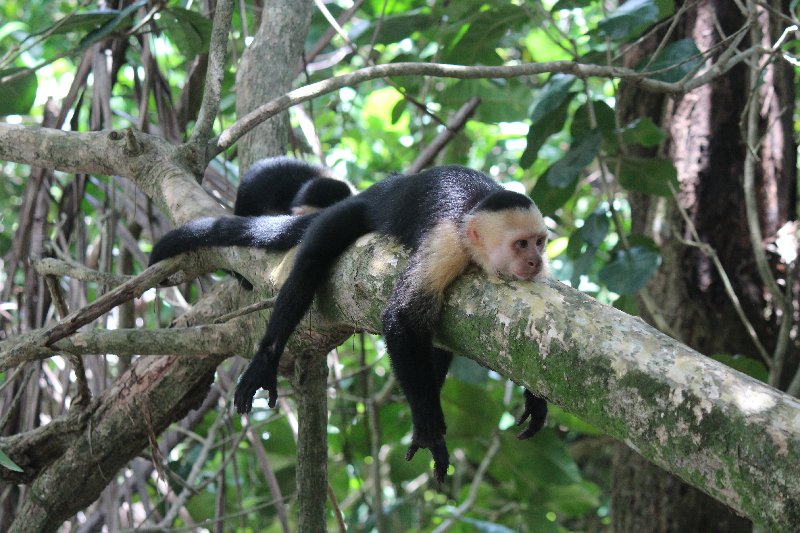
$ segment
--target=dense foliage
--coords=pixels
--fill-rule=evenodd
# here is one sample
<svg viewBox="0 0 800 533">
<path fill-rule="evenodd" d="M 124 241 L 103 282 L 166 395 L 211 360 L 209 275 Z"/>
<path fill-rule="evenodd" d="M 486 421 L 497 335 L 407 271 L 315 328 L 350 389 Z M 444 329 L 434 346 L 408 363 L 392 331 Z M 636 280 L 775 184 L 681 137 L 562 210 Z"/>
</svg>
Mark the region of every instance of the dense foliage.
<svg viewBox="0 0 800 533">
<path fill-rule="evenodd" d="M 555 74 L 507 79 L 452 80 L 409 76 L 376 80 L 317 98 L 292 112 L 291 154 L 332 167 L 360 189 L 393 172 L 403 172 L 471 97 L 481 99 L 474 114 L 436 157 L 436 164 L 461 164 L 484 170 L 499 181 L 530 193 L 551 224 L 550 256 L 553 276 L 635 315 L 635 296 L 662 263 L 658 244 L 631 231 L 629 192 L 672 198 L 679 184 L 674 166 L 659 149 L 667 134 L 648 117 L 623 123 L 616 107 L 619 85 L 615 80 Z M 521 406 L 521 389 L 467 359 L 456 359 L 442 394 L 454 467 L 441 491 L 430 485 L 426 460 L 404 461 L 411 418 L 395 386 L 381 339 L 358 333 L 330 356 L 329 481 L 350 531 L 370 531 L 376 524 L 376 495 L 380 495 L 389 531 L 432 529 L 456 515 L 455 531 L 552 531 L 601 529 L 609 523 L 609 443 L 607 437 L 553 405 L 547 427 L 529 443 L 516 441 L 513 421 Z M 60 102 L 72 87 L 76 92 L 58 126 L 76 131 L 136 127 L 179 141 L 190 133 L 199 98 L 197 60 L 208 48 L 212 22 L 196 1 L 125 1 L 103 10 L 85 2 L 6 1 L 0 7 L 0 78 L 0 113 L 9 122 L 42 123 L 48 97 Z M 345 29 L 305 64 L 298 86 L 371 65 L 405 61 L 493 65 L 564 60 L 618 66 L 626 64 L 625 47 L 674 19 L 673 1 L 629 0 L 615 9 L 598 0 L 511 2 L 499 0 L 366 0 L 350 13 L 351 1 L 324 4 Z M 240 364 L 230 362 L 220 369 L 222 397 L 168 453 L 160 470 L 148 470 L 143 491 L 133 491 L 125 481 L 139 475 L 132 467 L 120 477 L 120 490 L 127 495 L 117 523 L 129 527 L 166 515 L 188 478 L 195 490 L 168 528 L 223 520 L 226 529 L 280 531 L 274 499 L 294 502 L 295 450 L 290 402 L 278 413 L 259 400 L 249 422 L 252 434 L 263 439 L 266 461 L 255 452 L 256 440 L 245 437 L 244 418 L 233 416 L 225 396 Z M 145 207 L 125 211 L 120 205 L 136 200 L 136 193 L 110 176 L 77 176 L 56 172 L 49 187 L 44 253 L 115 273 L 122 250 L 138 242 L 131 274 L 142 270 L 154 236 L 164 230 Z M 25 274 L 11 255 L 31 168 L 2 162 L 0 205 L 0 284 L 6 287 L 0 309 L 6 335 L 38 325 L 22 301 Z M 707 58 L 690 39 L 670 43 L 635 66 L 642 71 L 659 71 L 659 79 L 674 83 L 695 75 Z M 249 1 L 235 15 L 218 129 L 234 122 L 236 60 L 255 33 L 259 9 Z M 37 426 L 68 409 L 75 385 L 64 358 L 46 359 Z M 149 329 L 167 323 L 201 292 L 202 279 L 179 294 L 150 292 L 135 308 L 135 323 Z M 233 152 L 220 155 L 210 166 L 203 185 L 230 207 L 240 171 Z M 125 367 L 126 361 L 108 354 L 88 361 L 92 391 L 103 390 Z M 76 74 L 95 49 L 112 64 L 109 79 Z M 91 300 L 105 287 L 61 280 L 74 305 Z M 310 51 L 331 26 L 319 9 L 314 15 L 306 49 Z M 120 311 L 114 311 L 98 327 L 116 328 Z M 99 514 L 110 504 L 99 503 L 77 522 Z M 765 375 L 762 365 L 748 359 L 749 373 Z M 273 473 L 280 493 L 271 485 L 267 470 Z M 2 384 L 15 378 L 10 372 L 0 376 Z"/>
</svg>

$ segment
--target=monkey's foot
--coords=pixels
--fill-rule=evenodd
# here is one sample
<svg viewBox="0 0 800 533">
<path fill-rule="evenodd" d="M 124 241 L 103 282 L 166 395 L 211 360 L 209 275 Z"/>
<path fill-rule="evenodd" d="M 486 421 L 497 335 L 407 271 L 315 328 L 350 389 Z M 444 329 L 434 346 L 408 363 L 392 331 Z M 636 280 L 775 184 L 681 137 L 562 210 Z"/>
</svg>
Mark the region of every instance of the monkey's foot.
<svg viewBox="0 0 800 533">
<path fill-rule="evenodd" d="M 517 439 L 524 440 L 530 438 L 538 432 L 543 426 L 545 422 L 547 414 L 547 403 L 545 399 L 536 396 L 527 390 L 524 393 L 525 403 L 525 407 L 523 412 L 517 420 L 517 425 L 521 425 L 526 419 L 530 418 L 528 426 L 517 435 Z"/>
<path fill-rule="evenodd" d="M 438 442 L 426 445 L 419 443 L 414 439 L 410 445 L 405 457 L 407 461 L 411 460 L 420 448 L 428 448 L 431 452 L 434 462 L 434 478 L 438 483 L 442 483 L 446 476 L 447 470 L 449 466 L 449 453 L 445 442 L 442 437 Z"/>
<path fill-rule="evenodd" d="M 239 414 L 249 413 L 252 408 L 252 404 L 254 396 L 260 387 L 267 391 L 269 396 L 268 403 L 271 408 L 275 408 L 277 397 L 277 369 L 273 369 L 267 362 L 264 357 L 257 353 L 244 372 L 240 377 L 237 384 L 234 397 L 234 402 L 236 409 Z"/>
</svg>

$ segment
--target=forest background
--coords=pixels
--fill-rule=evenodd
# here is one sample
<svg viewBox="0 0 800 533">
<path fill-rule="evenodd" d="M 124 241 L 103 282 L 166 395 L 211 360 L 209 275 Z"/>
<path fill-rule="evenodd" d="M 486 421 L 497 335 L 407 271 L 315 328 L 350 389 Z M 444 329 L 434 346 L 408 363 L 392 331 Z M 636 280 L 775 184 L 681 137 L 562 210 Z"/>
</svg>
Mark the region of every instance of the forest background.
<svg viewBox="0 0 800 533">
<path fill-rule="evenodd" d="M 263 310 L 233 317 L 231 311 L 272 295 L 279 257 L 237 250 L 206 252 L 143 274 L 151 245 L 174 225 L 231 207 L 240 175 L 258 158 L 285 153 L 331 167 L 359 190 L 393 172 L 410 172 L 435 164 L 466 164 L 531 195 L 548 219 L 552 278 L 653 325 L 680 343 L 795 397 L 800 392 L 797 267 L 797 0 L 459 1 L 208 1 L 6 2 L 0 6 L 0 321 L 4 340 L 0 351 L 0 531 L 176 530 L 525 531 L 743 531 L 787 528 L 798 515 L 797 482 L 777 475 L 742 485 L 674 467 L 691 487 L 613 438 L 649 444 L 637 450 L 665 467 L 713 447 L 720 431 L 742 445 L 721 445 L 733 471 L 760 452 L 765 471 L 798 457 L 798 427 L 778 427 L 784 448 L 764 449 L 724 411 L 717 419 L 667 411 L 677 390 L 668 386 L 631 386 L 606 375 L 614 359 L 565 370 L 558 383 L 525 364 L 509 369 L 468 352 L 456 359 L 442 394 L 453 466 L 444 486 L 433 485 L 427 460 L 404 461 L 411 424 L 379 337 L 367 332 L 345 337 L 332 315 L 347 315 L 350 330 L 376 330 L 372 298 L 324 298 L 292 351 L 307 356 L 341 343 L 326 359 L 297 357 L 278 410 L 268 410 L 263 399 L 249 418 L 232 413 L 231 390 L 265 324 Z M 521 409 L 521 389 L 508 378 L 546 393 L 551 402 L 548 426 L 531 441 L 516 441 L 513 418 Z M 569 301 L 620 343 L 634 326 L 587 298 Z M 461 310 L 478 296 L 458 287 L 444 322 L 471 325 Z M 219 268 L 232 266 L 259 281 L 255 294 L 244 294 Z M 337 275 L 328 293 L 370 294 L 353 276 Z M 603 394 L 634 394 L 642 403 L 631 407 L 599 401 Z M 563 318 L 558 336 L 580 335 L 586 326 Z M 695 446 L 679 446 L 671 438 L 691 424 Z M 470 331 L 448 330 L 446 342 L 474 344 Z M 771 506 L 748 498 L 759 491 L 787 497 Z M 370 269 L 368 258 L 346 257 L 355 274 Z M 392 272 L 373 272 L 375 288 L 392 283 Z M 172 287 L 155 289 L 157 281 L 181 267 Z M 798 413 L 796 405 L 776 393 L 788 413 Z M 764 421 L 767 411 L 750 413 L 755 428 Z M 753 396 L 774 394 L 754 383 Z M 727 372 L 708 362 L 708 375 Z"/>
</svg>

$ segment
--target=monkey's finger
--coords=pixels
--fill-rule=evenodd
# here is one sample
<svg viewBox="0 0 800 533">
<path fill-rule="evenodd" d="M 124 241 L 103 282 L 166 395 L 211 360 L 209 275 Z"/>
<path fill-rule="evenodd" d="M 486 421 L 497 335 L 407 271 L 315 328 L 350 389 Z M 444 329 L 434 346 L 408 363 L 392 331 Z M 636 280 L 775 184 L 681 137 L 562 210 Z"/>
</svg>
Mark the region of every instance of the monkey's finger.
<svg viewBox="0 0 800 533">
<path fill-rule="evenodd" d="M 444 482 L 449 465 L 449 453 L 445 441 L 443 440 L 430 448 L 434 462 L 434 477 L 438 483 Z"/>
<path fill-rule="evenodd" d="M 270 408 L 275 408 L 278 395 L 277 390 L 277 386 L 270 385 L 268 389 L 268 394 L 269 398 L 268 400 L 268 404 Z"/>
<path fill-rule="evenodd" d="M 414 442 L 412 442 L 407 451 L 405 457 L 405 461 L 409 461 L 413 458 L 416 453 L 420 448 L 421 447 Z"/>
<path fill-rule="evenodd" d="M 256 391 L 248 384 L 239 383 L 237 386 L 234 398 L 234 402 L 236 409 L 239 414 L 245 414 L 251 412 L 253 397 Z"/>
</svg>

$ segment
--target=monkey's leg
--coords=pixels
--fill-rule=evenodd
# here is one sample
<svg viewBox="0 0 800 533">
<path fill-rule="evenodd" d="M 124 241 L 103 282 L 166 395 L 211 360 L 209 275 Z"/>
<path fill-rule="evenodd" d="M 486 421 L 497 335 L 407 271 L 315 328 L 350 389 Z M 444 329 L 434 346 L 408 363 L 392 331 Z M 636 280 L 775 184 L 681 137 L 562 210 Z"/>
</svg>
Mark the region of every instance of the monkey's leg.
<svg viewBox="0 0 800 533">
<path fill-rule="evenodd" d="M 526 389 L 524 392 L 525 404 L 524 411 L 517 421 L 517 425 L 521 425 L 526 419 L 530 417 L 527 427 L 517 435 L 518 439 L 522 440 L 530 438 L 542 428 L 545 422 L 547 414 L 547 403 L 545 399 L 535 395 Z"/>
<path fill-rule="evenodd" d="M 277 378 L 279 361 L 289 337 L 308 310 L 318 287 L 326 281 L 330 267 L 346 248 L 361 235 L 371 231 L 365 217 L 365 204 L 355 200 L 337 204 L 319 213 L 318 217 L 309 227 L 299 249 L 289 276 L 278 294 L 265 334 L 254 357 L 238 381 L 233 399 L 238 413 L 248 413 L 252 407 L 253 397 L 259 388 L 265 389 L 269 396 L 269 406 L 274 407 L 277 400 Z"/>
<path fill-rule="evenodd" d="M 453 358 L 453 353 L 446 350 L 434 347 L 432 351 L 433 363 L 435 375 L 439 390 L 441 390 L 448 371 Z"/>
</svg>

